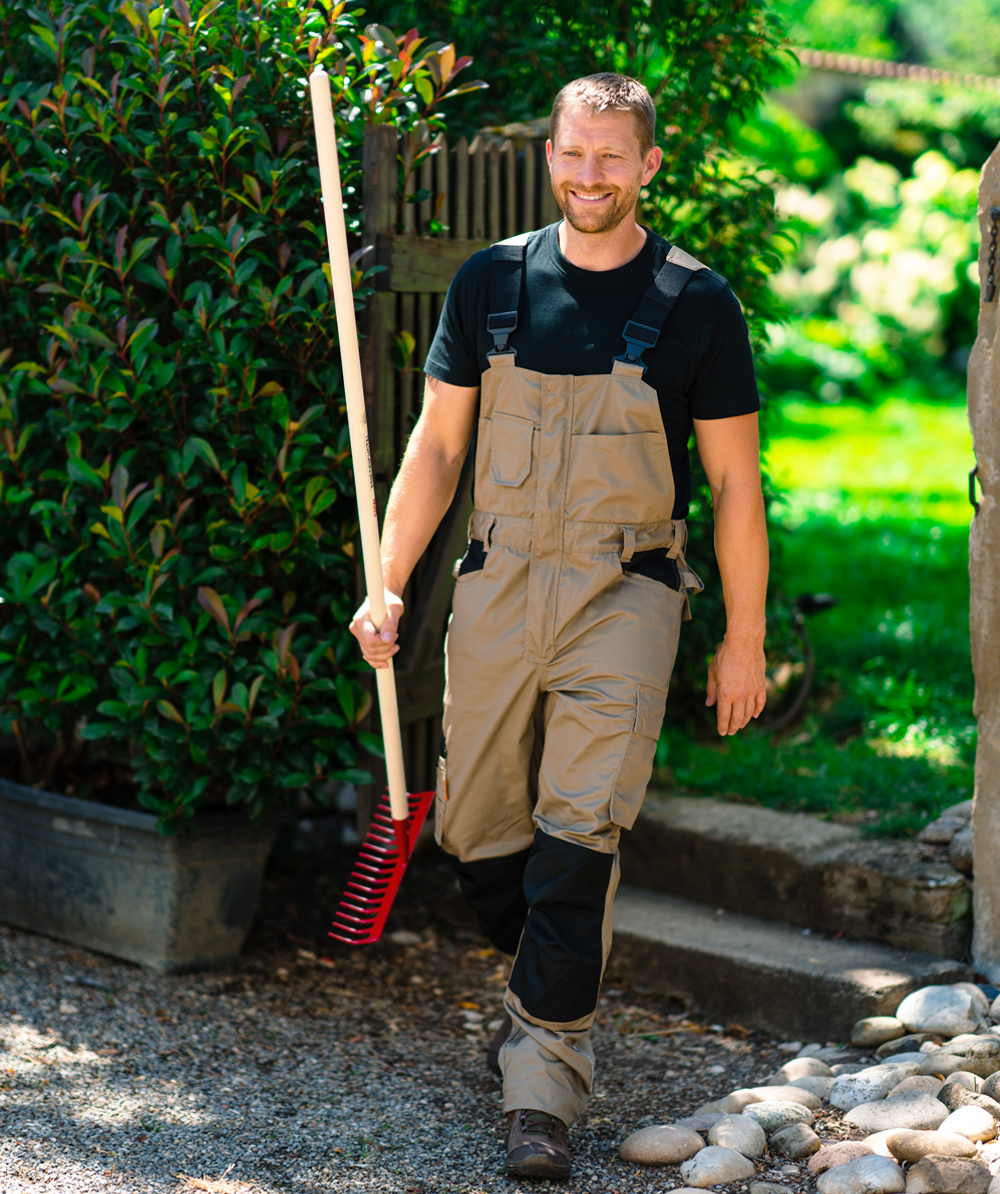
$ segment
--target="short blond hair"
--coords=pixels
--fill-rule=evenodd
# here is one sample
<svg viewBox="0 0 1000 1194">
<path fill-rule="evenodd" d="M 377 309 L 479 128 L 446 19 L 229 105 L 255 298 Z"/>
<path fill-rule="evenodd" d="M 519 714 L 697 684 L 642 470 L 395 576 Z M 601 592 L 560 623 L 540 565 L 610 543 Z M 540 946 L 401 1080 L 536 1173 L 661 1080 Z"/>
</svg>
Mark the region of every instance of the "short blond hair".
<svg viewBox="0 0 1000 1194">
<path fill-rule="evenodd" d="M 565 85 L 556 96 L 550 116 L 549 137 L 554 143 L 561 114 L 568 106 L 583 106 L 594 115 L 606 111 L 630 111 L 634 117 L 642 151 L 644 155 L 654 146 L 656 116 L 655 105 L 646 87 L 637 79 L 614 73 L 606 72 L 576 79 Z"/>
</svg>

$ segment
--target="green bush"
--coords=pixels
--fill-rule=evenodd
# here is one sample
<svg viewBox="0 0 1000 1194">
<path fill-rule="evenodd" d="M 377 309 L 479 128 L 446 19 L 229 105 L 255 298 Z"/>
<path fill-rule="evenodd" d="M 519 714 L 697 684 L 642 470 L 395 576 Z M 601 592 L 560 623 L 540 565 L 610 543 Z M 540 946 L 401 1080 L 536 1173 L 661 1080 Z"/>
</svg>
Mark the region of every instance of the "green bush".
<svg viewBox="0 0 1000 1194">
<path fill-rule="evenodd" d="M 0 221 L 4 242 L 0 275 L 0 539 L 7 577 L 0 591 L 0 730 L 17 740 L 23 781 L 103 798 L 137 799 L 171 833 L 203 806 L 242 805 L 253 817 L 304 788 L 321 800 L 331 781 L 365 782 L 359 750 L 380 751 L 379 739 L 358 730 L 368 700 L 355 675 L 361 665 L 344 626 L 354 601 L 356 514 L 306 79 L 312 63 L 326 60 L 332 76 L 349 221 L 358 227 L 360 145 L 366 120 L 425 130 L 441 126 L 438 106 L 467 62 L 451 48 L 370 26 L 363 35 L 343 3 L 279 0 L 150 3 L 43 0 L 33 8 L 4 1 L 0 6 L 4 85 L 0 97 Z"/>
</svg>

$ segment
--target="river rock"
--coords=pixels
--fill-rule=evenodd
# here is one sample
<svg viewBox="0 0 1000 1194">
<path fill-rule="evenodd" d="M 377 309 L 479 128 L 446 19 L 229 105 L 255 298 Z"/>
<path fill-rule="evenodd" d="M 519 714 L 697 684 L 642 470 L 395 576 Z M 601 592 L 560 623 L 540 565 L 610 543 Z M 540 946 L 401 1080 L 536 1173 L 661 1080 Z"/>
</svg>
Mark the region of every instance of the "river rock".
<svg viewBox="0 0 1000 1194">
<path fill-rule="evenodd" d="M 798 1057 L 791 1060 L 783 1065 L 772 1077 L 768 1079 L 766 1085 L 773 1086 L 782 1086 L 797 1078 L 812 1076 L 832 1077 L 831 1068 L 824 1062 L 814 1057 Z"/>
<path fill-rule="evenodd" d="M 941 1033 L 949 1037 L 966 1032 L 972 1032 L 984 1026 L 984 1019 L 969 993 L 954 986 L 932 985 L 921 989 L 905 997 L 896 1010 L 896 1017 L 902 1021 L 908 1032 Z"/>
<path fill-rule="evenodd" d="M 678 1119 L 673 1122 L 674 1126 L 688 1128 L 698 1132 L 706 1132 L 720 1120 L 726 1118 L 725 1113 L 718 1112 L 701 1115 L 694 1115 Z"/>
<path fill-rule="evenodd" d="M 937 1097 L 951 1112 L 965 1106 L 976 1106 L 986 1111 L 996 1120 L 1000 1120 L 1000 1103 L 990 1097 L 979 1094 L 974 1094 L 963 1085 L 955 1083 L 951 1084 L 946 1083 Z"/>
<path fill-rule="evenodd" d="M 892 1133 L 887 1139 L 887 1146 L 890 1152 L 897 1160 L 905 1162 L 916 1162 L 928 1155 L 955 1157 L 974 1156 L 977 1151 L 976 1146 L 967 1138 L 956 1133 L 938 1131 L 904 1131 Z"/>
<path fill-rule="evenodd" d="M 822 1145 L 820 1137 L 807 1124 L 794 1124 L 776 1131 L 770 1138 L 770 1146 L 773 1151 L 781 1154 L 793 1161 L 805 1159 L 818 1151 Z"/>
<path fill-rule="evenodd" d="M 925 1055 L 920 1071 L 926 1074 L 937 1074 L 946 1077 L 957 1071 L 966 1071 L 985 1079 L 1000 1069 L 1000 1038 L 989 1036 L 981 1036 L 971 1039 L 953 1041 Z"/>
<path fill-rule="evenodd" d="M 940 1125 L 940 1130 L 955 1133 L 976 1141 L 986 1141 L 994 1139 L 998 1133 L 997 1122 L 989 1111 L 975 1105 L 960 1107 L 949 1115 Z"/>
<path fill-rule="evenodd" d="M 801 1122 L 811 1126 L 814 1118 L 811 1110 L 796 1102 L 762 1102 L 748 1105 L 742 1114 L 755 1120 L 768 1135 L 792 1124 Z M 939 1105 L 944 1112 L 943 1106 Z"/>
<path fill-rule="evenodd" d="M 869 1048 L 874 1048 L 885 1043 L 904 1036 L 906 1032 L 904 1025 L 896 1017 L 888 1016 L 875 1016 L 865 1018 L 856 1022 L 852 1030 L 851 1039 L 852 1044 Z"/>
<path fill-rule="evenodd" d="M 966 826 L 958 831 L 951 840 L 949 848 L 949 861 L 954 869 L 968 876 L 972 876 L 974 872 L 973 861 L 973 831 L 971 826 Z"/>
<path fill-rule="evenodd" d="M 1000 1020 L 1000 996 L 997 996 L 991 1004 L 990 1013 L 991 1018 L 995 1020 Z"/>
<path fill-rule="evenodd" d="M 817 1179 L 818 1194 L 902 1194 L 905 1188 L 905 1181 L 902 1170 L 891 1158 L 873 1155 L 860 1157 L 846 1164 L 828 1170 Z"/>
<path fill-rule="evenodd" d="M 724 1114 L 739 1114 L 748 1104 L 763 1101 L 760 1095 L 751 1090 L 741 1088 L 717 1101 L 717 1105 Z"/>
<path fill-rule="evenodd" d="M 926 844 L 941 845 L 949 845 L 957 834 L 966 827 L 967 823 L 964 819 L 943 816 L 925 826 L 918 836 L 918 840 Z"/>
<path fill-rule="evenodd" d="M 830 1094 L 830 1104 L 846 1112 L 861 1104 L 875 1101 L 884 1098 L 901 1079 L 898 1069 L 894 1067 L 878 1066 L 864 1070 L 856 1074 L 837 1077 L 834 1081 Z"/>
<path fill-rule="evenodd" d="M 731 1149 L 749 1158 L 762 1156 L 766 1147 L 766 1139 L 764 1131 L 756 1121 L 742 1114 L 725 1116 L 712 1126 L 707 1135 L 708 1144 Z"/>
<path fill-rule="evenodd" d="M 717 1146 L 708 1146 L 681 1165 L 680 1173 L 683 1181 L 691 1187 L 700 1188 L 740 1181 L 745 1181 L 754 1176 L 755 1168 L 752 1162 L 735 1150 Z"/>
<path fill-rule="evenodd" d="M 938 1128 L 947 1117 L 947 1110 L 938 1099 L 926 1093 L 917 1091 L 906 1093 L 859 1105 L 850 1110 L 845 1117 L 846 1121 L 866 1132 L 873 1133 L 891 1129 L 904 1129 L 921 1130 Z"/>
<path fill-rule="evenodd" d="M 821 1098 L 807 1089 L 796 1085 L 789 1084 L 781 1086 L 769 1086 L 749 1088 L 749 1092 L 759 1097 L 757 1101 L 768 1102 L 796 1102 L 813 1110 L 821 1109 L 822 1103 Z M 835 1079 L 821 1079 L 832 1083 Z"/>
<path fill-rule="evenodd" d="M 1000 1102 L 1000 1071 L 984 1079 L 982 1086 L 977 1093 L 994 1099 Z"/>
<path fill-rule="evenodd" d="M 891 1089 L 888 1096 L 915 1091 L 922 1091 L 937 1097 L 944 1085 L 943 1081 L 933 1076 L 926 1076 L 918 1075 L 905 1077 L 899 1084 Z"/>
<path fill-rule="evenodd" d="M 788 1187 L 777 1183 L 761 1182 L 755 1182 L 750 1184 L 749 1189 L 749 1194 L 789 1194 Z M 670 1194 L 677 1194 L 677 1191 L 671 1191 Z"/>
<path fill-rule="evenodd" d="M 701 1136 L 693 1129 L 673 1124 L 646 1127 L 631 1133 L 620 1146 L 619 1157 L 626 1162 L 644 1165 L 659 1165 L 676 1164 L 686 1160 L 705 1148 L 705 1144 Z"/>
<path fill-rule="evenodd" d="M 897 1054 L 878 1063 L 882 1065 L 891 1065 L 899 1067 L 907 1067 L 906 1074 L 919 1074 L 922 1070 L 924 1061 L 929 1054 L 923 1051 L 909 1051 Z M 936 1051 L 937 1046 L 931 1044 L 930 1051 Z"/>
<path fill-rule="evenodd" d="M 964 990 L 969 993 L 972 998 L 974 1003 L 978 1006 L 983 1015 L 988 1015 L 991 1001 L 987 996 L 982 988 L 978 984 L 966 982 L 961 982 L 953 985 L 959 989 Z"/>
<path fill-rule="evenodd" d="M 990 1181 L 989 1169 L 977 1159 L 946 1156 L 926 1156 L 910 1168 L 907 1176 L 906 1187 L 907 1194 L 986 1194 Z"/>
<path fill-rule="evenodd" d="M 972 1093 L 979 1093 L 982 1089 L 985 1080 L 974 1074 L 968 1071 L 956 1071 L 944 1080 L 944 1085 L 952 1084 L 956 1083 L 964 1087 Z"/>
<path fill-rule="evenodd" d="M 888 1148 L 888 1139 L 896 1130 L 890 1129 L 867 1135 L 863 1142 L 869 1149 L 874 1154 L 888 1157 L 894 1159 Z"/>
<path fill-rule="evenodd" d="M 814 1095 L 821 1100 L 828 1100 L 830 1092 L 835 1078 L 828 1078 L 817 1076 L 794 1079 L 789 1085 L 793 1087 L 797 1087 Z M 787 1089 L 785 1088 L 771 1088 L 775 1089 Z"/>
<path fill-rule="evenodd" d="M 920 1046 L 927 1041 L 936 1039 L 940 1042 L 940 1037 L 935 1038 L 933 1034 L 925 1033 L 917 1033 L 903 1036 L 887 1042 L 876 1050 L 876 1058 L 883 1061 L 897 1054 L 907 1052 L 917 1052 Z"/>
<path fill-rule="evenodd" d="M 733 1112 L 731 1108 L 723 1106 L 724 1100 L 708 1101 L 696 1108 L 691 1115 L 698 1116 L 715 1113 L 725 1114 Z"/>
<path fill-rule="evenodd" d="M 854 1160 L 861 1156 L 872 1155 L 872 1151 L 866 1141 L 842 1141 L 836 1143 L 824 1145 L 810 1158 L 808 1165 L 811 1172 L 817 1175 Z"/>
</svg>

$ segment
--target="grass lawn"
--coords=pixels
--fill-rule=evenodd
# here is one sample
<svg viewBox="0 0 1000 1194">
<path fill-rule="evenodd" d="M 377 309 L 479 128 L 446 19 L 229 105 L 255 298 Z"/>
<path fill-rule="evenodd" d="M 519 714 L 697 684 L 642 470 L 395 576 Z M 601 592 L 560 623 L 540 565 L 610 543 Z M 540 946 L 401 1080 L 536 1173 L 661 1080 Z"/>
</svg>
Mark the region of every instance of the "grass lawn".
<svg viewBox="0 0 1000 1194">
<path fill-rule="evenodd" d="M 703 744 L 675 729 L 667 731 L 658 751 L 659 782 L 698 794 L 717 795 L 859 822 L 880 833 L 912 834 L 938 811 L 972 794 L 975 727 L 971 709 L 974 690 L 968 644 L 967 475 L 973 461 L 965 407 L 896 394 L 874 407 L 845 403 L 833 407 L 789 399 L 768 414 L 771 429 L 766 464 L 784 497 L 776 511 L 780 530 L 774 537 L 775 568 L 788 594 L 828 592 L 839 597 L 839 606 L 810 618 L 808 627 L 816 659 L 816 675 L 804 718 L 774 740 L 746 731 L 724 743 Z"/>
</svg>

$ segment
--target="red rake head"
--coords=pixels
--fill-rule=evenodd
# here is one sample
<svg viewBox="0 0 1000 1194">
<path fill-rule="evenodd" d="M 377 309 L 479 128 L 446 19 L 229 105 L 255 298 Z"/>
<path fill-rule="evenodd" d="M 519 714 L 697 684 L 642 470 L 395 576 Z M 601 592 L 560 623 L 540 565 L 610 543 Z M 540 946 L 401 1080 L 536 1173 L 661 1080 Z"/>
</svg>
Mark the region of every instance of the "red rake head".
<svg viewBox="0 0 1000 1194">
<path fill-rule="evenodd" d="M 435 793 L 430 791 L 413 795 L 408 793 L 409 812 L 406 857 L 400 852 L 396 824 L 392 817 L 387 794 L 383 795 L 357 859 L 332 925 L 331 937 L 342 942 L 359 945 L 377 942 L 381 937 L 387 918 Z"/>
</svg>

